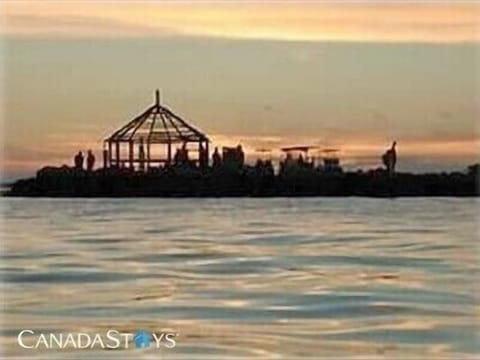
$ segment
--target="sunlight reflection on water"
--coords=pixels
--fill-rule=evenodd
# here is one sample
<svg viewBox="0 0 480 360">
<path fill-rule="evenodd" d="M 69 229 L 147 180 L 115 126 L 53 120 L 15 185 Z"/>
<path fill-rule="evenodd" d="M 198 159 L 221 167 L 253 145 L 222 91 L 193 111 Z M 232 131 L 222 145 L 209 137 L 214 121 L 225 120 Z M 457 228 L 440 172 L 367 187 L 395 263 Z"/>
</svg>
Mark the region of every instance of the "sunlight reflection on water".
<svg viewBox="0 0 480 360">
<path fill-rule="evenodd" d="M 174 329 L 179 335 L 176 349 L 161 349 L 161 356 L 168 358 L 200 356 L 211 357 L 309 357 L 384 356 L 435 358 L 455 358 L 476 354 L 478 301 L 475 296 L 475 282 L 478 274 L 476 200 L 472 199 L 286 199 L 4 199 L 4 236 L 1 267 L 5 308 L 2 329 L 2 345 L 6 355 L 35 356 L 39 354 L 16 346 L 16 336 L 21 329 L 57 332 L 101 332 L 111 328 L 124 331 Z M 156 357 L 158 349 L 113 351 L 91 350 L 49 351 L 48 357 Z"/>
</svg>

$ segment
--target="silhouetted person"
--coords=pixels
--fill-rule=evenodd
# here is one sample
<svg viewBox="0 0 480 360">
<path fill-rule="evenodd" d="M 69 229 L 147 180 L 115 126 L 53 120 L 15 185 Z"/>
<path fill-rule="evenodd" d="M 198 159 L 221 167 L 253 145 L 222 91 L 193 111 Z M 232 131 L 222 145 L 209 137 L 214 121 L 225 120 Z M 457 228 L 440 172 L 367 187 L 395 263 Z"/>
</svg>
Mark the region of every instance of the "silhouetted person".
<svg viewBox="0 0 480 360">
<path fill-rule="evenodd" d="M 188 153 L 188 149 L 186 148 L 186 144 L 185 142 L 179 150 L 178 147 L 174 156 L 174 163 L 178 165 L 182 165 L 188 163 L 189 159 Z"/>
<path fill-rule="evenodd" d="M 395 171 L 396 164 L 397 160 L 396 147 L 396 141 L 394 141 L 390 150 L 391 152 L 391 163 L 392 171 Z"/>
<path fill-rule="evenodd" d="M 216 168 L 220 167 L 222 162 L 222 159 L 220 154 L 218 150 L 218 147 L 215 147 L 214 152 L 212 156 L 213 167 Z"/>
<path fill-rule="evenodd" d="M 174 164 L 179 164 L 180 162 L 180 157 L 181 157 L 180 153 L 180 149 L 177 148 L 175 153 L 174 156 Z"/>
<path fill-rule="evenodd" d="M 299 166 L 303 166 L 305 162 L 302 154 L 300 154 L 298 158 L 298 164 Z"/>
<path fill-rule="evenodd" d="M 92 171 L 94 167 L 95 161 L 95 157 L 91 150 L 88 150 L 87 155 L 87 169 L 88 171 Z"/>
<path fill-rule="evenodd" d="M 187 163 L 189 159 L 188 152 L 186 145 L 186 143 L 183 143 L 182 147 L 179 152 L 179 161 L 182 165 L 183 164 Z"/>
<path fill-rule="evenodd" d="M 108 151 L 107 149 L 103 149 L 103 167 L 106 168 L 107 168 L 109 164 L 108 163 Z"/>
<path fill-rule="evenodd" d="M 394 174 L 395 170 L 396 162 L 397 158 L 396 151 L 395 146 L 396 148 L 396 142 L 395 140 L 392 144 L 391 148 L 384 153 L 382 157 L 383 164 L 384 164 L 386 168 L 388 173 L 390 176 Z"/>
<path fill-rule="evenodd" d="M 202 169 L 204 169 L 208 167 L 208 153 L 205 147 L 200 142 L 199 153 L 199 167 Z"/>
<path fill-rule="evenodd" d="M 285 160 L 285 164 L 290 166 L 290 164 L 291 166 L 293 162 L 293 158 L 291 154 L 289 153 L 287 153 L 286 156 Z"/>
<path fill-rule="evenodd" d="M 284 160 L 280 162 L 280 173 L 282 173 L 288 169 L 291 168 L 294 163 L 294 160 L 291 154 L 289 153 L 287 153 L 285 158 Z"/>
<path fill-rule="evenodd" d="M 237 147 L 238 162 L 239 166 L 239 167 L 243 167 L 245 160 L 245 156 L 241 145 L 239 144 Z"/>
<path fill-rule="evenodd" d="M 83 169 L 83 163 L 84 159 L 83 155 L 81 151 L 80 150 L 74 158 L 74 162 L 76 170 L 77 169 Z"/>
<path fill-rule="evenodd" d="M 187 150 L 186 143 L 183 143 L 181 151 L 181 159 L 183 163 L 185 163 L 189 161 L 188 148 Z"/>
<path fill-rule="evenodd" d="M 265 169 L 264 173 L 266 174 L 264 175 L 273 176 L 274 174 L 274 168 L 271 160 L 266 160 L 264 164 Z"/>
</svg>

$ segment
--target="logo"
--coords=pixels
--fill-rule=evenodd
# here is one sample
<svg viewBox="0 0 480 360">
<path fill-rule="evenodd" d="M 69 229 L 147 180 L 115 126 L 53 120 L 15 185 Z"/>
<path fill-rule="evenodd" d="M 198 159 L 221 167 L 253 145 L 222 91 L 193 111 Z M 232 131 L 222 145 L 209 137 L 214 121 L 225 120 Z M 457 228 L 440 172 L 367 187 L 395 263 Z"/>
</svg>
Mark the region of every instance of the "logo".
<svg viewBox="0 0 480 360">
<path fill-rule="evenodd" d="M 164 348 L 169 349 L 175 348 L 177 333 L 171 332 L 149 332 L 145 330 L 139 330 L 134 333 L 124 333 L 117 330 L 111 329 L 103 333 L 38 333 L 30 329 L 21 330 L 17 337 L 17 342 L 19 346 L 25 349 L 64 349 L 68 348 L 81 349 L 92 349 L 96 348 L 107 349 L 122 349 L 137 348 L 141 349 L 152 348 L 160 349 Z"/>
<path fill-rule="evenodd" d="M 150 334 L 147 332 L 143 330 L 141 330 L 137 332 L 134 337 L 135 346 L 138 348 L 146 348 L 150 347 L 151 339 Z"/>
</svg>

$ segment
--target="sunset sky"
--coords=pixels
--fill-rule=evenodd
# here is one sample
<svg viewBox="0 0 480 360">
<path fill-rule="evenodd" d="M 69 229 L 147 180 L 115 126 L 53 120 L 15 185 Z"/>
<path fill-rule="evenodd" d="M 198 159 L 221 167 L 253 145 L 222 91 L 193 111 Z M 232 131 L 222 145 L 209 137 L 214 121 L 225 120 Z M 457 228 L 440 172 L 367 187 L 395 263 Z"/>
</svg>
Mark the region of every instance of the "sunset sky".
<svg viewBox="0 0 480 360">
<path fill-rule="evenodd" d="M 349 168 L 379 166 L 381 154 L 394 138 L 398 143 L 399 169 L 413 171 L 462 169 L 478 159 L 478 47 L 480 39 L 479 6 L 472 2 L 295 2 L 291 1 L 155 2 L 46 2 L 8 1 L 1 4 L 1 94 L 3 155 L 0 168 L 5 178 L 33 174 L 41 165 L 71 163 L 74 152 L 92 148 L 100 159 L 102 139 L 152 103 L 154 88 L 161 88 L 163 103 L 210 135 L 215 145 L 243 143 L 251 160 L 255 157 L 254 149 L 261 147 L 274 149 L 287 145 L 305 144 L 340 148 L 342 159 Z"/>
</svg>

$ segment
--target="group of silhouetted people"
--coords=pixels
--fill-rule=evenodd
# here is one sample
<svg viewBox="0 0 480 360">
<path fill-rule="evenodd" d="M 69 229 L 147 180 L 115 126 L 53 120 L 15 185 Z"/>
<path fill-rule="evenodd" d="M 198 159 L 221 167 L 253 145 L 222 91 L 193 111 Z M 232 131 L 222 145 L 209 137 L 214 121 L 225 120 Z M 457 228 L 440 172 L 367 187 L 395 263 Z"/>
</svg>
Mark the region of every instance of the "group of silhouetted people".
<svg viewBox="0 0 480 360">
<path fill-rule="evenodd" d="M 217 147 L 216 146 L 212 155 L 212 162 L 213 168 L 217 168 L 225 166 L 229 168 L 233 168 L 240 169 L 244 167 L 245 161 L 245 155 L 242 147 L 239 143 L 239 145 L 235 147 L 223 147 L 221 155 Z"/>
<path fill-rule="evenodd" d="M 88 171 L 92 171 L 94 167 L 95 161 L 95 157 L 92 151 L 88 150 L 87 154 L 86 163 L 86 170 Z M 74 157 L 74 165 L 75 169 L 83 169 L 84 157 L 83 153 L 80 150 Z"/>
<path fill-rule="evenodd" d="M 174 163 L 177 164 L 185 164 L 189 162 L 189 159 L 188 150 L 185 143 L 184 143 L 181 148 L 177 149 L 175 154 L 174 157 Z"/>
<path fill-rule="evenodd" d="M 217 147 L 216 146 L 212 157 L 213 167 L 215 168 L 219 167 L 223 165 L 225 160 L 232 160 L 240 166 L 243 166 L 244 162 L 244 154 L 241 145 L 240 145 L 235 148 L 224 148 L 229 151 L 224 151 L 224 158 L 227 157 L 224 160 Z M 187 148 L 186 143 L 184 143 L 181 148 L 177 148 L 172 162 L 176 165 L 188 164 L 193 163 L 189 156 L 189 152 Z M 198 166 L 201 168 L 207 168 L 209 161 L 209 156 L 207 148 L 201 143 L 199 147 Z"/>
</svg>

